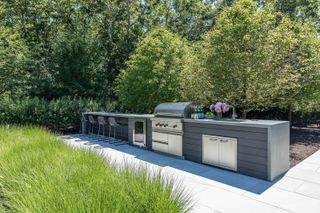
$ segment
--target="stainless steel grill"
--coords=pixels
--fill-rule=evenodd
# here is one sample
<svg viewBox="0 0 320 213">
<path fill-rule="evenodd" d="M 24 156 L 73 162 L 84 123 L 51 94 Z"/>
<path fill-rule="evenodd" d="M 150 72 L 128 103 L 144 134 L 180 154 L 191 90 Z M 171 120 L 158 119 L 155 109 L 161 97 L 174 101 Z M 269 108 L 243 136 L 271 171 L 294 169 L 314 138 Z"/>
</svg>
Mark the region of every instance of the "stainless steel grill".
<svg viewBox="0 0 320 213">
<path fill-rule="evenodd" d="M 194 109 L 194 104 L 190 102 L 180 102 L 178 103 L 163 103 L 158 105 L 155 109 L 155 117 L 151 119 L 152 121 L 152 146 L 153 150 L 167 153 L 178 156 L 183 157 L 182 150 L 183 128 L 182 118 L 190 118 L 191 114 Z"/>
<path fill-rule="evenodd" d="M 179 102 L 175 103 L 163 103 L 158 105 L 155 109 L 155 116 L 158 117 L 165 117 L 184 118 L 190 118 L 191 116 L 191 114 L 194 108 L 194 104 L 191 102 Z"/>
</svg>

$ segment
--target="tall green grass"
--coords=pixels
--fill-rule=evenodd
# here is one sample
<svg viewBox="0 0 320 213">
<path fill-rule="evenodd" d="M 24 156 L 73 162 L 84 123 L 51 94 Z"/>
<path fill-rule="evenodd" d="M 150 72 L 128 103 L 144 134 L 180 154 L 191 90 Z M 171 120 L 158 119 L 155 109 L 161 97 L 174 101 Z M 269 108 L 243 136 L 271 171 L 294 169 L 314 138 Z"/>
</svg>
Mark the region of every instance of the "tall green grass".
<svg viewBox="0 0 320 213">
<path fill-rule="evenodd" d="M 53 135 L 46 131 L 35 127 L 16 127 L 0 126 L 0 211 L 40 213 L 61 212 L 173 212 L 182 212 L 187 211 L 188 199 L 181 190 L 173 190 L 172 182 L 164 180 L 157 175 L 150 177 L 143 168 L 134 171 L 129 168 L 118 170 L 93 153 L 73 149 L 65 145 Z"/>
</svg>

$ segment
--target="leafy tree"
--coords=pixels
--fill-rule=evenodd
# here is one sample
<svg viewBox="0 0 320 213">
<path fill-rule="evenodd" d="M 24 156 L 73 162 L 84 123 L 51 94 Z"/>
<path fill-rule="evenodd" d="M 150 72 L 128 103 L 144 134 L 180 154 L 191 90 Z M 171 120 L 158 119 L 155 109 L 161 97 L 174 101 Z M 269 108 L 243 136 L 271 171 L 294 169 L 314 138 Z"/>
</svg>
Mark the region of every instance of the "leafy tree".
<svg viewBox="0 0 320 213">
<path fill-rule="evenodd" d="M 168 102 L 177 100 L 179 96 L 179 76 L 183 62 L 183 57 L 186 53 L 188 48 L 186 42 L 178 36 L 163 28 L 156 28 L 148 33 L 144 39 L 139 43 L 133 55 L 131 55 L 124 70 L 122 70 L 117 80 L 118 84 L 117 88 L 117 92 L 120 102 L 127 108 L 133 111 L 140 112 L 151 112 L 157 104 L 164 102 Z"/>
<path fill-rule="evenodd" d="M 26 46 L 16 33 L 12 32 L 11 30 L 4 27 L 0 26 L 0 95 L 7 94 L 19 94 L 23 93 L 26 87 L 26 83 L 28 76 L 28 49 Z"/>
<path fill-rule="evenodd" d="M 265 79 L 265 84 L 267 85 L 270 92 L 268 94 L 271 101 L 278 106 L 282 106 L 286 107 L 295 102 L 299 96 L 304 95 L 316 84 L 319 82 L 320 72 L 320 58 L 319 54 L 320 50 L 320 40 L 315 31 L 311 26 L 296 21 L 292 21 L 283 17 L 278 26 L 270 31 L 267 38 L 264 46 L 265 50 L 268 54 L 267 63 L 264 65 L 268 75 Z"/>
<path fill-rule="evenodd" d="M 265 43 L 265 50 L 268 54 L 267 62 L 264 68 L 267 73 L 264 84 L 267 89 L 266 95 L 270 95 L 266 99 L 266 105 L 284 108 L 288 108 L 288 118 L 291 123 L 292 119 L 292 114 L 293 106 L 302 100 L 306 103 L 310 103 L 314 102 L 312 98 L 319 98 L 318 93 L 316 88 L 319 88 L 320 70 L 320 40 L 315 30 L 309 25 L 283 18 L 277 27 L 269 32 L 268 38 Z M 308 101 L 305 97 L 309 97 Z"/>
<path fill-rule="evenodd" d="M 319 60 L 319 46 L 318 44 L 319 40 L 314 30 L 306 24 L 302 24 L 296 21 L 293 21 L 276 12 L 273 4 L 268 4 L 262 9 L 258 9 L 257 4 L 250 0 L 239 0 L 230 7 L 224 10 L 218 17 L 215 27 L 204 36 L 205 40 L 202 47 L 200 47 L 200 66 L 206 70 L 205 74 L 211 83 L 210 91 L 205 90 L 206 94 L 210 94 L 213 100 L 225 101 L 235 105 L 243 110 L 243 117 L 245 117 L 247 112 L 253 109 L 259 109 L 267 107 L 288 107 L 312 82 L 318 72 Z M 202 80 L 198 81 L 198 78 L 193 78 L 195 82 L 192 84 L 201 84 Z M 199 96 L 202 91 L 198 91 Z"/>
<path fill-rule="evenodd" d="M 258 94 L 256 92 L 260 82 L 258 77 L 263 65 L 263 52 L 261 45 L 271 23 L 267 23 L 271 17 L 264 17 L 265 23 L 261 24 L 262 18 L 261 16 L 263 12 L 258 12 L 258 7 L 252 0 L 242 0 L 237 2 L 232 6 L 225 9 L 218 17 L 217 22 L 212 31 L 208 32 L 205 36 L 205 40 L 203 44 L 201 55 L 203 56 L 203 65 L 207 70 L 207 76 L 211 79 L 212 87 L 212 99 L 216 100 L 225 101 L 243 109 L 244 114 L 253 107 L 254 100 Z"/>
<path fill-rule="evenodd" d="M 173 32 L 174 32 L 189 40 L 196 41 L 201 39 L 201 35 L 209 30 L 213 25 L 213 19 L 215 15 L 215 10 L 212 4 L 217 1 L 215 0 L 153 0 L 149 0 L 147 1 L 143 1 L 142 8 L 141 20 L 145 28 L 149 29 L 155 26 L 165 26 Z"/>
<path fill-rule="evenodd" d="M 195 46 L 189 48 L 186 54 L 183 59 L 184 63 L 182 65 L 182 70 L 180 74 L 180 96 L 182 101 L 191 101 L 196 103 L 202 105 L 208 104 L 212 97 L 212 92 L 214 88 L 214 85 L 212 85 L 211 77 L 208 73 L 208 70 L 203 66 L 202 61 L 201 47 L 202 43 L 197 43 L 193 45 Z"/>
<path fill-rule="evenodd" d="M 272 2 L 274 2 L 275 8 L 278 11 L 284 14 L 293 19 L 298 20 L 305 22 L 310 22 L 318 31 L 319 33 L 320 27 L 320 1 L 318 0 L 276 0 Z M 268 0 L 258 0 L 256 1 L 263 5 L 269 3 L 267 2 L 271 2 Z"/>
</svg>

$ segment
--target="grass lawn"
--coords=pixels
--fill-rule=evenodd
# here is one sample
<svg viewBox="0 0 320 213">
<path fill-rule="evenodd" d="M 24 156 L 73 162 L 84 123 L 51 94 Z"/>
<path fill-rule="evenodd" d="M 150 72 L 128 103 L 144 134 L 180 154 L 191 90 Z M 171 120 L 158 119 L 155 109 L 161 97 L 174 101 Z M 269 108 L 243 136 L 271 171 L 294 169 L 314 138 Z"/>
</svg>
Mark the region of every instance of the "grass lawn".
<svg viewBox="0 0 320 213">
<path fill-rule="evenodd" d="M 0 126 L 0 212 L 8 211 L 13 212 L 37 212 L 41 213 L 60 212 L 162 212 L 182 212 L 187 211 L 188 199 L 181 190 L 173 192 L 171 181 L 161 179 L 159 176 L 153 177 L 148 176 L 145 170 L 133 171 L 127 168 L 120 171 L 94 154 L 86 151 L 75 150 L 65 145 L 52 134 L 44 130 L 33 127 L 12 127 Z"/>
</svg>

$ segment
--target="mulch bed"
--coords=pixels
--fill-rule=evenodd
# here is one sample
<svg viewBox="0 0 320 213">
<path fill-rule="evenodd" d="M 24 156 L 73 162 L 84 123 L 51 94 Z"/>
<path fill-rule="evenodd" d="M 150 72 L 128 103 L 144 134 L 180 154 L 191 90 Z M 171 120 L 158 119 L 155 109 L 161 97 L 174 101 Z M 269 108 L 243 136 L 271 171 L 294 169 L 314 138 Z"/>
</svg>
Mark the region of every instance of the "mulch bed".
<svg viewBox="0 0 320 213">
<path fill-rule="evenodd" d="M 320 149 L 320 130 L 317 126 L 313 126 L 311 127 L 306 127 L 302 128 L 294 127 L 292 128 L 290 136 L 291 136 L 290 141 L 290 166 L 292 167 L 294 166 L 308 157 Z"/>
</svg>

